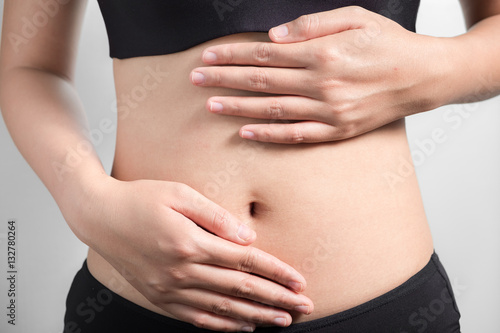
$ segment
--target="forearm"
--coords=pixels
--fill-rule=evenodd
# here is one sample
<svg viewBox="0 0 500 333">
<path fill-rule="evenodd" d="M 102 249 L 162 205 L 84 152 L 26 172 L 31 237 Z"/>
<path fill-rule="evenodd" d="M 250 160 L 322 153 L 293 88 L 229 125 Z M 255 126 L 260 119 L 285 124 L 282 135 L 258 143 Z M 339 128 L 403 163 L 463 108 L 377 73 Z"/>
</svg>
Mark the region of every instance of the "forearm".
<svg viewBox="0 0 500 333">
<path fill-rule="evenodd" d="M 79 238 L 85 241 L 87 226 L 80 225 L 76 217 L 85 209 L 93 194 L 92 190 L 97 180 L 104 177 L 105 173 L 96 153 L 83 131 L 86 127 L 86 121 L 82 105 L 72 84 L 69 80 L 39 69 L 15 67 L 2 73 L 0 85 L 0 105 L 5 122 L 18 149 L 51 193 L 72 229 Z"/>
<path fill-rule="evenodd" d="M 479 22 L 466 33 L 457 37 L 447 38 L 445 42 L 448 47 L 447 54 L 440 60 L 449 61 L 453 65 L 448 67 L 450 70 L 444 83 L 442 105 L 460 103 L 474 102 L 488 99 L 500 94 L 500 36 L 497 31 L 500 31 L 500 15 L 496 15 L 485 19 Z"/>
</svg>

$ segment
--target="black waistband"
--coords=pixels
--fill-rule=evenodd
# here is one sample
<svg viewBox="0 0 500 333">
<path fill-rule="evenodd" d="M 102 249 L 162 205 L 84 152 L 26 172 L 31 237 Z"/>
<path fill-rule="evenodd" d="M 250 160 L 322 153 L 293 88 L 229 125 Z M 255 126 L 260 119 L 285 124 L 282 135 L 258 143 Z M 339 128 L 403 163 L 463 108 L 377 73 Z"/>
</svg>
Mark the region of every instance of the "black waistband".
<svg viewBox="0 0 500 333">
<path fill-rule="evenodd" d="M 265 328 L 257 330 L 256 332 L 263 333 L 269 332 L 276 333 L 297 333 L 314 332 L 326 327 L 331 327 L 345 321 L 354 319 L 365 313 L 373 311 L 382 306 L 392 302 L 411 293 L 416 290 L 438 272 L 439 259 L 436 253 L 433 253 L 428 263 L 417 273 L 401 285 L 382 295 L 376 298 L 355 307 L 336 314 L 325 317 L 315 320 L 291 325 L 278 331 L 274 328 L 269 329 Z"/>
<path fill-rule="evenodd" d="M 294 333 L 315 332 L 325 328 L 334 326 L 346 321 L 352 320 L 365 314 L 373 311 L 387 304 L 395 301 L 415 291 L 437 273 L 444 274 L 444 270 L 439 269 L 442 266 L 436 253 L 433 253 L 428 263 L 417 273 L 401 285 L 390 291 L 374 299 L 350 309 L 339 313 L 311 321 L 295 324 L 285 328 L 269 327 L 271 328 L 259 328 L 254 332 L 263 333 Z M 147 318 L 156 322 L 161 325 L 173 327 L 180 332 L 191 332 L 193 333 L 214 332 L 209 330 L 199 329 L 187 323 L 169 318 L 144 308 L 130 301 L 111 291 L 92 276 L 85 261 L 80 272 L 91 286 L 95 290 L 105 290 L 111 294 L 113 301 L 126 307 L 136 313 L 139 313 Z"/>
</svg>

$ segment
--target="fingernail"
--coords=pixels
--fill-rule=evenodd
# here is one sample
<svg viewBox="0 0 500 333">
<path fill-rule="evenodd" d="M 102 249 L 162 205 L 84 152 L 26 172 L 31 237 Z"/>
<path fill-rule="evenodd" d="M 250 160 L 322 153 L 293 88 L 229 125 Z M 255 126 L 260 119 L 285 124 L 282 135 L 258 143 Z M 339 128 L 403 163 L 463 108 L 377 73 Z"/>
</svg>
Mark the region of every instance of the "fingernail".
<svg viewBox="0 0 500 333">
<path fill-rule="evenodd" d="M 303 291 L 303 287 L 302 283 L 297 282 L 293 281 L 292 281 L 288 283 L 288 285 L 291 289 L 296 291 L 299 292 Z"/>
<path fill-rule="evenodd" d="M 247 226 L 243 224 L 239 227 L 237 234 L 239 238 L 245 241 L 247 241 L 253 237 L 254 231 Z"/>
<path fill-rule="evenodd" d="M 195 84 L 203 84 L 205 81 L 205 77 L 202 73 L 198 72 L 193 72 L 192 77 L 192 82 Z"/>
<path fill-rule="evenodd" d="M 246 332 L 253 332 L 254 330 L 254 328 L 250 326 L 246 326 L 242 327 L 241 331 Z"/>
<path fill-rule="evenodd" d="M 276 326 L 283 326 L 281 327 L 287 326 L 287 322 L 286 318 L 282 317 L 278 317 L 274 319 L 273 322 Z"/>
<path fill-rule="evenodd" d="M 215 53 L 207 51 L 207 52 L 204 53 L 203 57 L 203 61 L 209 63 L 215 62 L 217 59 L 217 55 Z"/>
<path fill-rule="evenodd" d="M 252 132 L 247 130 L 243 130 L 245 131 L 242 131 L 242 137 L 246 139 L 253 139 L 255 138 L 255 134 Z"/>
<path fill-rule="evenodd" d="M 210 105 L 210 111 L 215 112 L 222 112 L 223 110 L 223 105 L 221 103 L 217 102 L 212 102 L 211 100 Z"/>
<path fill-rule="evenodd" d="M 305 305 L 299 305 L 301 306 L 297 306 L 293 309 L 295 309 L 295 311 L 300 312 L 305 314 L 309 314 L 309 308 L 310 310 L 309 306 Z"/>
<path fill-rule="evenodd" d="M 277 27 L 271 29 L 271 31 L 275 37 L 279 38 L 283 38 L 287 36 L 289 32 L 288 27 L 285 25 L 281 25 Z"/>
</svg>

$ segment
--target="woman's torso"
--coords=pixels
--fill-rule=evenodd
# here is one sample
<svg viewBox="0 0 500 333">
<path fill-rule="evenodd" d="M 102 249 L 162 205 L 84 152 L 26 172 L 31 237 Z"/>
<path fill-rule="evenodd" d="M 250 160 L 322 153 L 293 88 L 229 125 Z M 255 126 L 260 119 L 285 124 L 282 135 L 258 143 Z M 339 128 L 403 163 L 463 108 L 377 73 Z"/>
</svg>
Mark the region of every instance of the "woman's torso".
<svg viewBox="0 0 500 333">
<path fill-rule="evenodd" d="M 318 144 L 284 145 L 259 143 L 243 140 L 237 134 L 243 124 L 267 121 L 211 114 L 204 107 L 209 96 L 230 94 L 235 95 L 251 93 L 219 88 L 195 87 L 189 81 L 189 71 L 201 65 L 201 52 L 205 47 L 219 43 L 269 40 L 265 33 L 243 33 L 219 38 L 178 53 L 113 61 L 118 107 L 117 143 L 112 175 L 120 180 L 153 179 L 185 183 L 226 209 L 257 231 L 258 239 L 253 245 L 275 256 L 291 265 L 304 275 L 308 284 L 305 294 L 313 300 L 316 309 L 310 316 L 296 315 L 295 322 L 310 320 L 342 311 L 389 291 L 409 278 L 427 263 L 433 248 L 415 174 L 405 165 L 411 160 L 403 119 L 350 140 Z M 94 276 L 118 294 L 148 309 L 161 313 L 160 309 L 150 303 L 93 250 L 89 250 L 88 265 Z M 107 284 L 111 279 L 116 283 Z"/>
</svg>

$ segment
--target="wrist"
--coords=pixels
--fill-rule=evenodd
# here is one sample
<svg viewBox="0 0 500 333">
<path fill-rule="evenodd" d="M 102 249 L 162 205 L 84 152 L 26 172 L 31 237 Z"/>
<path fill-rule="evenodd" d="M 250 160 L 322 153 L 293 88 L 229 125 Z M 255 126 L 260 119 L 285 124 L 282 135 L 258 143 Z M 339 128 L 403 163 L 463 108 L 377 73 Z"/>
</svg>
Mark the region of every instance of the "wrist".
<svg viewBox="0 0 500 333">
<path fill-rule="evenodd" d="M 456 66 L 455 45 L 449 38 L 433 37 L 430 36 L 416 35 L 422 42 L 414 44 L 419 48 L 415 52 L 414 62 L 419 65 L 415 67 L 416 81 L 417 83 L 414 87 L 414 100 L 417 100 L 415 110 L 422 112 L 432 110 L 450 103 L 456 95 Z"/>
<path fill-rule="evenodd" d="M 455 37 L 444 37 L 439 39 L 443 49 L 441 53 L 441 63 L 444 70 L 444 74 L 440 81 L 440 83 L 436 89 L 440 96 L 439 99 L 438 107 L 451 104 L 466 102 L 468 93 L 468 86 L 472 79 L 471 74 L 472 74 L 466 58 L 466 47 L 470 47 L 460 38 L 461 36 Z"/>
<path fill-rule="evenodd" d="M 75 174 L 71 177 L 65 180 L 65 189 L 63 194 L 57 202 L 64 217 L 69 226 L 77 238 L 87 245 L 92 246 L 91 242 L 101 231 L 100 229 L 105 206 L 106 198 L 109 198 L 109 189 L 117 180 L 108 175 L 101 169 L 89 169 Z"/>
<path fill-rule="evenodd" d="M 496 96 L 499 92 L 498 73 L 495 73 L 494 61 L 491 57 L 495 58 L 495 52 L 485 49 L 485 44 L 480 33 L 475 33 L 471 31 L 465 34 L 449 38 L 442 38 L 443 42 L 447 49 L 447 74 L 442 86 L 443 95 L 441 105 L 477 102 Z"/>
</svg>

